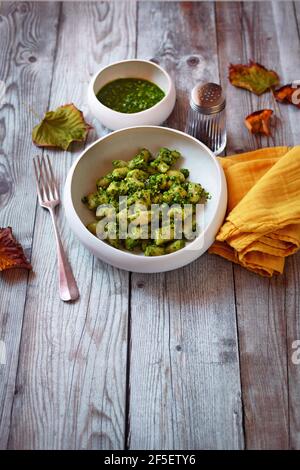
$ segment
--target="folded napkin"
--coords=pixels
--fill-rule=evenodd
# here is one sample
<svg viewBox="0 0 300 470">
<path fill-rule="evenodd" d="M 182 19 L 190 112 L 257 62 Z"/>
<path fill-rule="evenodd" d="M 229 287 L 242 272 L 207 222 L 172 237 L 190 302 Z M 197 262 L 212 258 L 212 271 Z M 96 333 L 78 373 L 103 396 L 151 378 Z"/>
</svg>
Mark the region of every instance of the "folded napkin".
<svg viewBox="0 0 300 470">
<path fill-rule="evenodd" d="M 263 276 L 283 273 L 285 257 L 296 252 L 300 246 L 300 145 L 292 148 L 286 147 L 267 148 L 255 151 L 219 159 L 226 176 L 228 191 L 228 200 L 227 215 L 223 225 L 217 235 L 215 243 L 210 247 L 209 252 L 219 255 Z"/>
</svg>

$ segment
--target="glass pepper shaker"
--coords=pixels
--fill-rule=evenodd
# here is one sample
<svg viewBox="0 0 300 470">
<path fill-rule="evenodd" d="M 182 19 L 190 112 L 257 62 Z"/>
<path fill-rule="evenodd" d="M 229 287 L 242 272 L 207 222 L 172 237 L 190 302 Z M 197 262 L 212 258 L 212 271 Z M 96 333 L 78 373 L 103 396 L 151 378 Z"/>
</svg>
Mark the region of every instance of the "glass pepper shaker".
<svg viewBox="0 0 300 470">
<path fill-rule="evenodd" d="M 226 131 L 225 108 L 226 101 L 220 85 L 213 83 L 207 83 L 203 85 L 197 84 L 192 90 L 190 98 L 190 106 L 185 131 L 199 140 L 209 147 L 216 156 L 222 153 L 226 146 Z"/>
</svg>

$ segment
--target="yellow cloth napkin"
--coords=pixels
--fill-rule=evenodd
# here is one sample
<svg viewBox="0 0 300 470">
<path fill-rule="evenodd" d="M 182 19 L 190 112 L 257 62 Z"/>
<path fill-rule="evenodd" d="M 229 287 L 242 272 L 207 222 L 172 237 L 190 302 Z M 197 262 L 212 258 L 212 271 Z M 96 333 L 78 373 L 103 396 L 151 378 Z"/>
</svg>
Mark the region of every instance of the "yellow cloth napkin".
<svg viewBox="0 0 300 470">
<path fill-rule="evenodd" d="M 243 266 L 248 269 L 264 276 L 282 273 L 284 268 L 285 257 L 296 252 L 300 246 L 300 145 L 292 148 L 286 147 L 267 148 L 230 157 L 218 158 L 226 175 L 228 191 L 228 200 L 227 215 L 223 225 L 217 235 L 215 243 L 210 247 L 209 252 L 217 254 Z"/>
</svg>

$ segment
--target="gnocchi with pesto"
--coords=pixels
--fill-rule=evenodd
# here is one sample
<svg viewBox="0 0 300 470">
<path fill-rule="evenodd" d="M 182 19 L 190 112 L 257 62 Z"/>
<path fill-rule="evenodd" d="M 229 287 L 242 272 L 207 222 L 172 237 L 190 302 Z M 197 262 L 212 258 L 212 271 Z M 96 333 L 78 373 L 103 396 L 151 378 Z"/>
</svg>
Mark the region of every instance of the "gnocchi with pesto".
<svg viewBox="0 0 300 470">
<path fill-rule="evenodd" d="M 148 149 L 143 149 L 129 161 L 115 160 L 111 163 L 113 167 L 109 173 L 100 177 L 96 182 L 96 190 L 81 199 L 94 214 L 94 219 L 87 226 L 91 233 L 104 240 L 115 248 L 128 250 L 132 252 L 143 252 L 145 256 L 158 256 L 172 253 L 184 247 L 186 243 L 197 235 L 196 211 L 197 205 L 206 203 L 210 196 L 208 192 L 198 183 L 189 181 L 189 170 L 185 168 L 175 169 L 174 166 L 181 156 L 180 152 L 162 147 L 154 157 Z"/>
</svg>

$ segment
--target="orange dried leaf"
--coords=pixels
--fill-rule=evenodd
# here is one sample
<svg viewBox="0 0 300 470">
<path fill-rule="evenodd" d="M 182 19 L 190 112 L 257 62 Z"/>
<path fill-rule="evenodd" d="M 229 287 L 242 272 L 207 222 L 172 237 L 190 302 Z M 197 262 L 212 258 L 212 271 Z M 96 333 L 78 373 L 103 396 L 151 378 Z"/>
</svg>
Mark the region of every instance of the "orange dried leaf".
<svg viewBox="0 0 300 470">
<path fill-rule="evenodd" d="M 274 96 L 277 101 L 282 103 L 291 104 L 299 108 L 300 110 L 300 85 L 295 87 L 292 86 L 292 84 L 288 84 L 274 91 Z"/>
<path fill-rule="evenodd" d="M 276 72 L 272 70 L 268 70 L 263 66 L 250 60 L 249 65 L 237 64 L 230 64 L 229 69 L 229 79 L 232 85 L 246 89 L 256 94 L 256 95 L 260 95 L 274 87 L 279 85 L 279 78 Z"/>
<path fill-rule="evenodd" d="M 0 228 L 0 271 L 12 268 L 21 268 L 32 269 L 31 265 L 26 258 L 22 247 L 16 240 L 13 236 L 11 226 L 6 228 Z"/>
<path fill-rule="evenodd" d="M 247 116 L 244 122 L 249 131 L 254 134 L 260 134 L 264 135 L 269 136 L 271 135 L 270 124 L 270 119 L 273 113 L 273 111 L 269 109 L 263 109 L 265 110 L 260 110 L 253 113 Z"/>
</svg>

